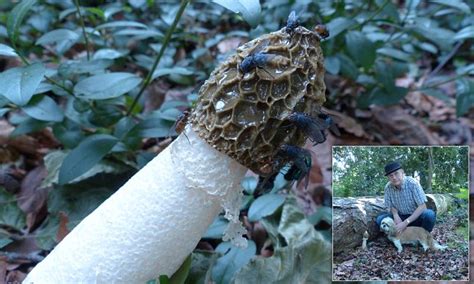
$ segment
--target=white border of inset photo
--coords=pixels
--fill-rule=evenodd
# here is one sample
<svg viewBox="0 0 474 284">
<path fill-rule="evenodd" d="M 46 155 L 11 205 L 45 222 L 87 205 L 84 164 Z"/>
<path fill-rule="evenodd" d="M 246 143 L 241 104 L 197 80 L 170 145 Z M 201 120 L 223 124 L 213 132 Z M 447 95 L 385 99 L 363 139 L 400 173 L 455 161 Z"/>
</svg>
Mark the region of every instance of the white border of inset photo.
<svg viewBox="0 0 474 284">
<path fill-rule="evenodd" d="M 398 187 L 400 183 L 395 176 L 400 173 L 402 185 L 407 181 L 406 176 L 411 176 L 410 172 L 405 175 L 403 171 L 403 160 L 397 161 L 397 158 L 392 158 L 401 165 L 393 164 L 385 168 L 392 159 L 390 156 L 387 161 L 380 165 L 380 174 L 384 176 L 388 173 L 385 183 L 378 185 L 382 188 L 376 191 L 377 195 L 368 196 L 346 197 L 338 197 L 336 193 L 335 173 L 337 160 L 335 160 L 335 148 L 386 148 L 390 147 L 403 148 L 418 148 L 422 147 L 439 148 L 455 148 L 467 147 L 467 194 L 469 196 L 471 183 L 470 176 L 470 156 L 471 150 L 468 145 L 461 145 L 457 146 L 451 145 L 398 145 L 340 145 L 338 146 L 332 146 L 332 191 L 333 195 L 332 214 L 332 281 L 342 282 L 353 281 L 375 281 L 379 282 L 386 281 L 394 282 L 407 281 L 411 282 L 414 281 L 466 281 L 468 284 L 470 273 L 470 244 L 469 239 L 470 225 L 469 214 L 470 210 L 469 197 L 467 201 L 467 210 L 466 215 L 467 221 L 468 239 L 466 244 L 467 250 L 466 260 L 467 270 L 466 279 L 442 279 L 442 275 L 438 276 L 433 272 L 434 279 L 427 278 L 423 279 L 397 279 L 397 275 L 402 276 L 391 263 L 387 265 L 387 269 L 385 272 L 381 271 L 381 275 L 390 276 L 388 272 L 393 270 L 394 279 L 382 279 L 377 277 L 370 279 L 364 279 L 336 277 L 337 269 L 347 262 L 346 267 L 350 267 L 350 261 L 353 265 L 358 259 L 357 254 L 369 254 L 372 246 L 374 249 L 374 253 L 379 252 L 382 246 L 390 250 L 389 255 L 399 261 L 405 262 L 410 260 L 403 259 L 403 255 L 399 256 L 396 240 L 390 241 L 380 229 L 381 228 L 388 232 L 387 226 L 378 226 L 375 219 L 380 213 L 389 211 L 385 208 L 385 201 L 384 197 L 386 188 L 395 188 L 394 184 Z M 349 247 L 342 251 L 335 252 L 335 242 L 342 238 L 336 235 L 339 231 L 336 226 L 340 227 L 342 215 L 344 209 L 340 209 L 342 198 L 347 199 L 347 203 L 355 210 L 361 212 L 361 216 L 369 216 L 365 218 L 351 218 L 354 222 L 359 222 L 361 230 L 352 229 L 353 234 L 349 233 L 345 229 L 344 238 L 348 239 L 347 243 Z M 414 228 L 421 221 L 420 219 L 410 220 L 405 217 L 411 214 L 407 214 L 397 220 L 397 223 L 405 223 L 399 226 L 403 233 L 402 239 L 422 235 L 426 232 L 428 240 L 432 234 L 420 227 Z M 419 253 L 420 257 L 417 261 L 421 261 L 427 254 L 434 253 L 440 255 L 436 257 L 441 257 L 451 248 L 446 244 L 449 244 L 449 240 L 444 239 L 439 243 L 440 247 L 436 247 L 429 248 L 425 252 L 422 246 L 415 247 L 411 244 L 402 244 L 402 250 L 409 250 L 413 253 Z M 431 208 L 431 197 L 439 197 L 436 192 L 426 193 L 428 197 L 426 204 L 428 209 Z M 335 264 L 336 254 L 338 259 L 342 259 L 340 253 L 347 253 L 347 260 Z M 369 238 L 364 242 L 364 231 L 369 231 Z M 421 189 L 420 183 L 414 179 L 409 179 L 416 182 L 412 183 Z M 370 269 L 371 265 L 370 263 L 359 266 L 359 270 L 364 266 Z M 435 242 L 437 237 L 443 236 L 435 231 Z M 388 203 L 400 201 L 389 198 Z M 381 262 L 385 254 L 376 259 Z M 407 225 L 412 222 L 418 222 L 410 226 Z M 433 211 L 438 212 L 435 205 Z M 396 211 L 394 217 L 399 217 Z M 444 251 L 433 251 L 434 249 L 442 250 Z M 346 218 L 350 213 L 344 214 Z M 435 224 L 434 230 L 438 230 Z M 403 228 L 408 226 L 409 230 Z M 354 264 L 352 270 L 356 269 Z M 362 248 L 365 242 L 365 249 Z M 400 210 L 409 210 L 405 208 Z M 356 242 L 361 245 L 355 245 Z M 422 197 L 426 194 L 423 192 Z M 352 237 L 357 234 L 356 238 Z M 383 195 L 379 195 L 380 191 Z"/>
</svg>

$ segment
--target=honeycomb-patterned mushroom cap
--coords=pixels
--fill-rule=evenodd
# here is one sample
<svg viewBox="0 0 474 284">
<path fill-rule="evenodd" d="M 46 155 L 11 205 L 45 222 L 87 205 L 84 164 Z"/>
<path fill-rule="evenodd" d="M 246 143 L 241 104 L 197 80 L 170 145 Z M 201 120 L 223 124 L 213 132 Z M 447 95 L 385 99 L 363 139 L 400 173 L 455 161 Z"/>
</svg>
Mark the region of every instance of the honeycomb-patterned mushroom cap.
<svg viewBox="0 0 474 284">
<path fill-rule="evenodd" d="M 275 163 L 275 156 L 283 143 L 302 147 L 306 138 L 304 133 L 296 128 L 287 118 L 292 112 L 299 112 L 314 116 L 319 115 L 321 106 L 325 101 L 325 93 L 323 57 L 319 37 L 316 33 L 298 25 L 290 34 L 284 28 L 272 33 L 263 35 L 239 47 L 236 53 L 218 66 L 200 89 L 197 104 L 190 117 L 193 129 L 202 138 L 219 151 L 227 154 L 259 175 L 267 176 L 273 173 L 281 167 L 281 163 Z M 241 68 L 241 64 L 244 59 L 258 54 L 265 54 L 265 64 L 259 64 L 253 68 Z"/>
</svg>

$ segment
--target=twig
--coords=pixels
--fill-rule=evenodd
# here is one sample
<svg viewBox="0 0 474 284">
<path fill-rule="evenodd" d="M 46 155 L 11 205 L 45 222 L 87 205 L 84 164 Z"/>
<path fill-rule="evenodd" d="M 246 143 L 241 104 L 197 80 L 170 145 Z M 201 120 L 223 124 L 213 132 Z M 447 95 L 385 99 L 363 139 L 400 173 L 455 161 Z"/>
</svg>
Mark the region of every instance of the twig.
<svg viewBox="0 0 474 284">
<path fill-rule="evenodd" d="M 76 7 L 77 12 L 79 16 L 79 20 L 82 30 L 85 41 L 87 57 L 88 62 L 90 60 L 89 43 L 88 38 L 86 33 L 84 21 L 81 13 L 80 8 L 78 1 L 79 0 L 74 0 L 74 3 Z"/>
<path fill-rule="evenodd" d="M 134 100 L 126 115 L 129 116 L 132 112 L 138 101 L 142 95 L 148 85 L 151 83 L 153 74 L 157 67 L 163 55 L 165 50 L 169 43 L 171 36 L 175 29 L 186 7 L 190 0 L 183 0 L 172 24 L 168 30 L 166 34 L 162 45 L 158 55 L 153 65 L 143 82 L 142 86 Z"/>
<path fill-rule="evenodd" d="M 362 26 L 369 22 L 381 12 L 390 1 L 388 0 L 387 0 L 381 5 L 378 10 L 374 12 L 371 16 L 362 22 L 354 26 L 354 29 L 357 29 Z"/>
<path fill-rule="evenodd" d="M 44 258 L 43 256 L 39 255 L 36 253 L 31 253 L 25 254 L 13 252 L 0 252 L 0 257 L 5 257 L 7 262 L 10 263 L 17 263 L 32 262 L 37 263 L 41 262 Z"/>
<path fill-rule="evenodd" d="M 430 73 L 429 73 L 427 77 L 432 77 L 438 73 L 447 63 L 457 52 L 458 50 L 464 42 L 465 41 L 461 41 L 457 43 L 452 50 L 436 68 Z"/>
<path fill-rule="evenodd" d="M 51 83 L 52 84 L 62 89 L 72 96 L 74 96 L 74 94 L 72 90 L 61 84 L 57 82 L 48 76 L 44 75 L 45 79 Z M 12 42 L 12 46 L 13 48 L 20 58 L 20 59 L 24 64 L 28 66 L 31 65 L 31 64 L 25 56 L 19 50 L 14 42 Z"/>
<path fill-rule="evenodd" d="M 420 91 L 437 87 L 438 86 L 448 83 L 457 79 L 465 76 L 468 73 L 463 73 L 449 78 L 445 80 L 440 81 L 433 84 L 432 85 L 422 86 L 413 90 L 414 91 Z"/>
<path fill-rule="evenodd" d="M 403 28 L 408 17 L 410 10 L 410 8 L 413 2 L 414 1 L 410 0 L 408 3 L 407 7 L 407 11 L 404 17 L 400 23 L 400 26 Z M 386 43 L 390 42 L 392 39 L 392 38 L 395 33 L 395 29 L 394 29 L 389 36 L 385 42 Z"/>
</svg>

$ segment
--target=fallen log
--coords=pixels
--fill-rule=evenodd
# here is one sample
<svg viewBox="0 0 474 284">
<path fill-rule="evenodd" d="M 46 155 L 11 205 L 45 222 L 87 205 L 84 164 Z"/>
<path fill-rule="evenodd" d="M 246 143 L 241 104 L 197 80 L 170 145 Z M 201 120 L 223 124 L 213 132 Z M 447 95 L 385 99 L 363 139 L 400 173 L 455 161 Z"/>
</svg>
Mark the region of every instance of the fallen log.
<svg viewBox="0 0 474 284">
<path fill-rule="evenodd" d="M 334 197 L 333 208 L 333 245 L 334 253 L 342 252 L 346 249 L 361 246 L 364 232 L 367 231 L 369 235 L 369 240 L 376 238 L 380 232 L 375 220 L 378 215 L 386 211 L 384 204 L 384 198 L 380 196 L 371 197 L 347 197 L 343 198 L 339 197 Z M 447 211 L 449 206 L 456 198 L 449 194 L 426 194 L 428 201 L 426 204 L 428 208 L 436 212 L 439 217 Z"/>
</svg>

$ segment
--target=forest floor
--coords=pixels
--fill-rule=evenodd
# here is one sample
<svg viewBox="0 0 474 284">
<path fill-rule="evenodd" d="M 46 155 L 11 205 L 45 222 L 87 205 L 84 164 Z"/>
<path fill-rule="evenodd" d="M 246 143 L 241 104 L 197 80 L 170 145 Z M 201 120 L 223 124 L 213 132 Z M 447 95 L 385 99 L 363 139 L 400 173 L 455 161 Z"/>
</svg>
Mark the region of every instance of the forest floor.
<svg viewBox="0 0 474 284">
<path fill-rule="evenodd" d="M 403 245 L 403 252 L 399 254 L 393 244 L 381 233 L 378 237 L 367 244 L 367 249 L 363 250 L 359 247 L 345 251 L 334 256 L 333 261 L 334 280 L 468 280 L 468 273 L 469 259 L 468 252 L 469 243 L 458 224 L 458 219 L 453 216 L 442 216 L 438 221 L 432 232 L 433 238 L 442 245 L 448 245 L 447 249 L 443 251 L 434 251 L 430 250 L 423 252 L 422 246 Z"/>
</svg>

